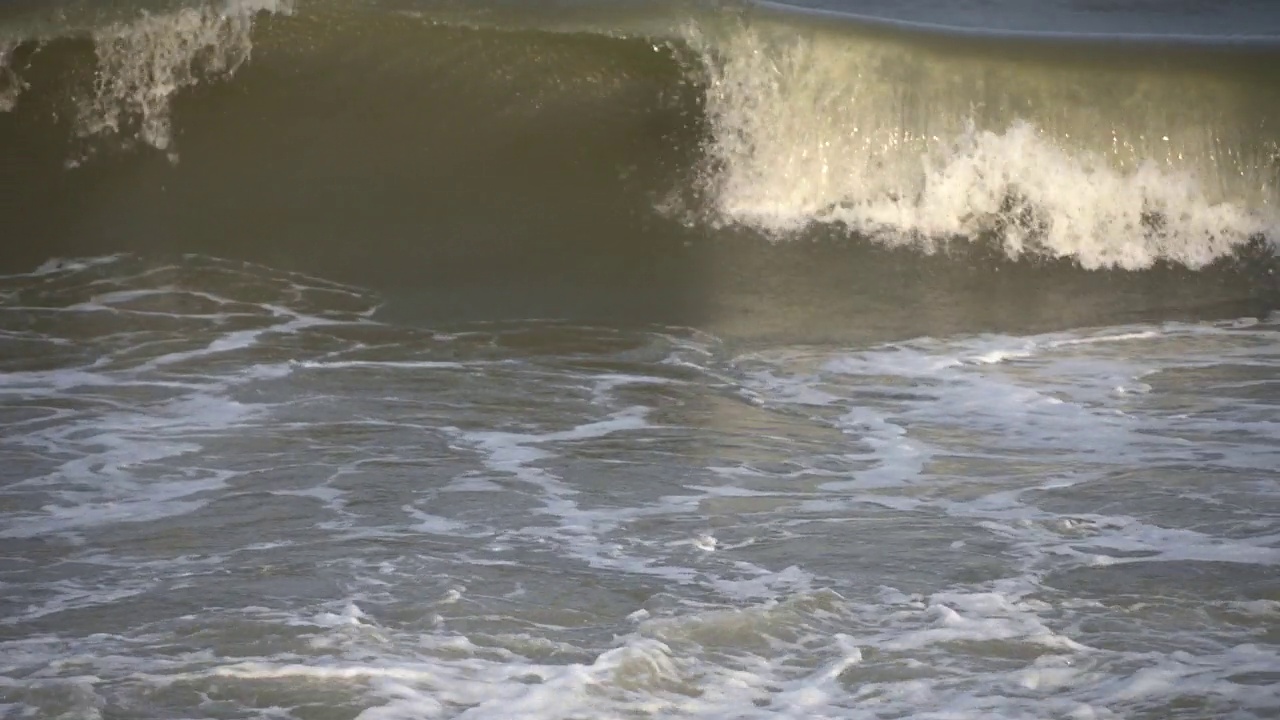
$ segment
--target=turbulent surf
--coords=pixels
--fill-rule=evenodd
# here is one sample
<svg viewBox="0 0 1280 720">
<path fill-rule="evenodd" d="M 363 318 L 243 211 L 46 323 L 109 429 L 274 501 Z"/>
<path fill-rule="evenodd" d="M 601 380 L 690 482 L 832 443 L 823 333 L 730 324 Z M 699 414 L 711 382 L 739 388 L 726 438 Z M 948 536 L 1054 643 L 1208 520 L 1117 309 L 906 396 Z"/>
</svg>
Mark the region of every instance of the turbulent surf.
<svg viewBox="0 0 1280 720">
<path fill-rule="evenodd" d="M 1280 716 L 1280 263 L 1280 11 L 1266 0 L 796 0 L 792 3 L 668 0 L 0 0 L 0 717 L 315 720 L 986 718 L 1263 720 Z"/>
</svg>

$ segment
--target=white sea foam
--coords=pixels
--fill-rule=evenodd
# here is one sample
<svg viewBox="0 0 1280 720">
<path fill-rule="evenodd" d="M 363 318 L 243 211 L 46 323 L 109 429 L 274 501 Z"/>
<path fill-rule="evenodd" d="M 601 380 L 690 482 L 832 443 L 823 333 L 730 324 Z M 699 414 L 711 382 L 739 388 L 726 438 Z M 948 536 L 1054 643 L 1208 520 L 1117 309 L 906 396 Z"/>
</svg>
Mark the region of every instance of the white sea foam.
<svg viewBox="0 0 1280 720">
<path fill-rule="evenodd" d="M 472 364 L 444 361 L 367 361 L 345 360 L 306 360 L 295 363 L 297 367 L 309 369 L 388 369 L 411 370 L 458 370 L 465 369 Z"/>
<path fill-rule="evenodd" d="M 14 42 L 0 41 L 0 112 L 9 112 L 15 108 L 21 94 L 26 88 L 26 84 L 12 66 L 12 55 L 17 46 Z"/>
<path fill-rule="evenodd" d="M 814 224 L 838 225 L 887 243 L 933 246 L 951 239 L 995 235 L 1008 254 L 1071 258 L 1087 268 L 1143 268 L 1162 260 L 1200 268 L 1253 238 L 1280 233 L 1280 182 L 1265 142 L 1248 136 L 1250 120 L 1233 116 L 1234 108 L 1247 106 L 1248 90 L 1225 83 L 1209 85 L 1176 76 L 1101 72 L 931 51 L 926 45 L 773 26 L 762 20 L 714 30 L 690 29 L 687 34 L 704 63 L 711 130 L 705 181 L 715 219 L 785 237 Z"/>
<path fill-rule="evenodd" d="M 113 135 L 140 141 L 161 150 L 170 150 L 173 143 L 171 104 L 176 93 L 203 80 L 215 80 L 233 75 L 251 56 L 254 17 L 260 12 L 291 13 L 293 0 L 223 0 L 155 15 L 145 14 L 135 20 L 113 24 L 92 33 L 98 62 L 94 92 L 81 104 L 77 131 L 83 136 Z"/>
<path fill-rule="evenodd" d="M 31 272 L 5 276 L 10 278 L 31 277 L 38 277 L 62 274 L 71 274 L 92 268 L 115 264 L 123 260 L 126 256 L 122 254 L 80 258 L 52 258 L 44 262 Z"/>
<path fill-rule="evenodd" d="M 1265 503 L 1275 496 L 1274 484 L 1249 478 L 1273 476 L 1275 431 L 1263 410 L 1253 422 L 1249 401 L 1218 394 L 1233 385 L 1196 388 L 1205 398 L 1195 414 L 1164 413 L 1158 376 L 1187 370 L 1248 368 L 1273 355 L 1274 332 L 1248 322 L 1119 328 L 1018 338 L 998 336 L 950 340 L 923 340 L 852 353 L 803 352 L 781 358 L 750 356 L 750 367 L 761 361 L 773 366 L 772 372 L 751 371 L 753 398 L 767 407 L 811 407 L 812 397 L 785 386 L 821 387 L 826 407 L 850 410 L 818 416 L 862 442 L 863 451 L 815 458 L 800 475 L 833 497 L 805 502 L 804 507 L 827 513 L 864 503 L 918 514 L 933 506 L 950 518 L 965 518 L 1016 548 L 1028 572 L 1043 572 L 1046 567 L 1104 568 L 1127 565 L 1220 563 L 1269 569 L 1279 563 L 1274 523 L 1258 521 L 1243 535 L 1223 534 L 1218 524 L 1235 519 L 1215 517 L 1225 498 L 1241 492 Z M 1042 492 L 1061 497 L 1106 499 L 1105 511 L 1088 502 L 1069 516 L 1035 499 Z M 1181 485 L 1176 478 L 1194 466 L 1197 477 L 1216 477 L 1212 491 Z M 911 393 L 885 397 L 881 384 L 891 378 L 911 380 Z M 1126 484 L 1125 512 L 1110 506 L 1113 482 Z M 760 474 L 721 470 L 723 476 L 759 482 Z M 957 539 L 950 548 L 963 549 L 969 543 Z M 1139 393 L 1114 391 L 1133 385 Z"/>
<path fill-rule="evenodd" d="M 63 453 L 75 450 L 77 455 L 57 465 L 51 472 L 23 479 L 11 487 L 44 493 L 53 501 L 32 512 L 10 512 L 0 524 L 0 536 L 20 538 L 37 537 L 120 523 L 143 522 L 188 513 L 205 505 L 208 493 L 223 488 L 234 472 L 192 468 L 187 471 L 170 473 L 161 482 L 147 475 L 144 468 L 202 449 L 189 438 L 189 434 L 221 430 L 245 422 L 252 414 L 252 409 L 233 401 L 197 392 L 148 411 L 121 410 L 106 412 L 85 412 L 69 417 L 64 426 L 13 438 L 12 443 L 35 447 L 45 447 Z"/>
<path fill-rule="evenodd" d="M 1196 654 L 1181 651 L 1153 654 L 1083 646 L 1042 621 L 1054 608 L 1011 592 L 955 592 L 924 596 L 886 589 L 877 603 L 862 606 L 832 593 L 797 594 L 785 600 L 731 609 L 690 610 L 677 616 L 654 618 L 642 611 L 632 614 L 633 630 L 616 636 L 608 646 L 569 663 L 540 660 L 549 652 L 582 656 L 582 649 L 529 634 L 497 637 L 437 631 L 415 637 L 376 625 L 355 602 L 338 603 L 294 625 L 320 643 L 327 653 L 307 661 L 294 655 L 236 658 L 211 663 L 208 657 L 173 658 L 165 674 L 137 673 L 131 679 L 157 686 L 224 693 L 233 686 L 250 697 L 291 689 L 305 697 L 322 688 L 328 697 L 348 698 L 362 719 L 609 717 L 636 714 L 698 718 L 873 718 L 891 715 L 937 718 L 998 716 L 1112 718 L 1159 710 L 1181 700 L 1218 699 L 1264 718 L 1280 698 L 1274 686 L 1243 683 L 1236 678 L 1272 672 L 1277 658 L 1273 649 L 1249 643 Z M 983 647 L 995 662 L 958 680 L 948 659 L 949 647 Z M 99 651 L 93 667 L 105 675 L 129 671 L 136 663 L 124 654 Z M 60 679 L 58 688 L 77 682 L 92 693 L 102 681 L 97 675 Z M 101 635 L 95 642 L 109 646 L 123 642 Z M 34 657 L 47 648 L 32 646 L 27 653 Z"/>
<path fill-rule="evenodd" d="M 162 279 L 171 266 L 154 267 L 104 280 L 95 274 L 103 266 L 124 261 L 122 255 L 81 260 L 50 261 L 28 276 L 38 278 L 57 275 L 68 298 L 81 298 L 90 290 L 97 290 L 88 301 L 39 308 L 51 318 L 107 311 L 140 316 L 139 323 L 150 323 L 150 315 L 202 321 L 208 327 L 197 334 L 204 344 L 191 348 L 190 337 L 154 340 L 157 353 L 138 353 L 136 359 L 115 359 L 109 349 L 118 338 L 109 334 L 93 340 L 77 339 L 78 344 L 102 342 L 102 355 L 77 365 L 7 373 L 0 377 L 0 392 L 16 403 L 54 404 L 55 411 L 12 426 L 6 447 L 47 459 L 7 486 L 29 499 L 0 520 L 0 536 L 16 538 L 55 536 L 74 537 L 86 530 L 122 524 L 148 522 L 191 513 L 207 505 L 239 472 L 184 461 L 205 449 L 208 437 L 258 422 L 269 407 L 231 397 L 239 386 L 285 378 L 296 368 L 288 362 L 233 362 L 228 373 L 217 367 L 184 371 L 183 365 L 206 359 L 233 358 L 253 350 L 271 336 L 285 336 L 314 327 L 361 321 L 362 313 L 316 317 L 287 306 L 260 302 L 254 306 L 213 292 L 170 285 L 146 286 L 152 275 Z M 245 330 L 235 329 L 237 316 L 221 313 L 145 312 L 121 311 L 120 304 L 171 297 L 198 297 L 216 307 L 235 304 L 255 308 L 244 317 L 276 321 Z M 310 493 L 334 506 L 342 491 L 319 487 Z M 304 287 L 288 285 L 279 301 L 286 302 Z M 77 287 L 71 279 L 85 272 L 83 284 Z M 130 338 L 134 330 L 126 328 L 119 337 Z M 327 291 L 338 287 L 319 283 Z M 23 310 L 7 305 L 6 312 Z"/>
<path fill-rule="evenodd" d="M 281 298 L 253 301 L 270 328 L 245 331 L 205 316 L 173 354 L 97 367 L 81 356 L 60 385 L 55 370 L 3 379 L 6 398 L 64 412 L 7 428 L 2 449 L 36 469 L 3 487 L 11 549 L 0 560 L 0 593 L 10 600 L 0 644 L 0 692 L 15 715 L 89 717 L 131 707 L 301 719 L 321 711 L 365 718 L 651 717 L 748 718 L 1160 717 L 1181 712 L 1263 719 L 1280 710 L 1279 655 L 1265 633 L 1280 608 L 1268 595 L 1280 528 L 1264 509 L 1275 502 L 1274 321 L 1140 325 L 1034 335 L 925 338 L 870 347 L 774 347 L 735 357 L 673 343 L 679 381 L 666 363 L 586 363 L 581 356 L 519 355 L 467 374 L 431 362 L 494 362 L 496 344 L 423 349 L 418 330 L 353 321 L 343 329 L 387 344 L 369 347 L 288 304 L 297 287 L 273 283 Z M 92 286 L 69 293 L 110 306 L 150 296 Z M 1139 376 L 1148 393 L 1113 393 Z M 386 378 L 408 378 L 388 404 Z M 164 534 L 136 526 L 152 518 Z M 178 517 L 217 502 L 217 511 Z"/>
</svg>

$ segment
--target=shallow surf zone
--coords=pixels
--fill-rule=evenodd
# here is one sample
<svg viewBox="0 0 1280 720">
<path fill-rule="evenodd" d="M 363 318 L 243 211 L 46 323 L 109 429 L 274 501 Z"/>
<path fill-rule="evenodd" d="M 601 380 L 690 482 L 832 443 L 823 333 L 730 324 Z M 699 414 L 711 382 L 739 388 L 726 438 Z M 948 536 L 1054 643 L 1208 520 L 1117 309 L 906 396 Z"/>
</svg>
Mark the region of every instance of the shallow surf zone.
<svg viewBox="0 0 1280 720">
<path fill-rule="evenodd" d="M 370 241 L 450 258 L 460 244 L 482 245 L 498 234 L 536 244 L 567 236 L 624 234 L 641 218 L 648 234 L 694 239 L 746 229 L 780 242 L 835 235 L 931 250 L 959 243 L 991 244 L 1009 257 L 1064 258 L 1088 268 L 1143 269 L 1163 262 L 1202 267 L 1249 245 L 1270 247 L 1280 225 L 1277 48 L 1266 40 L 976 36 L 749 4 L 633 3 L 606 12 L 587 3 L 535 10 L 499 4 L 227 2 L 97 8 L 19 5 L 0 21 L 1 141 L 17 160 L 4 170 L 14 214 L 60 253 L 128 249 L 144 241 L 235 256 L 267 243 L 280 249 L 273 261 L 295 254 L 359 256 L 340 247 Z"/>
<path fill-rule="evenodd" d="M 1053 717 L 1058 718 L 1273 717 L 1280 708 L 1276 406 L 1280 392 L 1275 318 L 1196 323 L 1147 323 L 1032 335 L 985 334 L 868 344 L 738 349 L 707 333 L 678 326 L 623 330 L 549 322 L 465 323 L 429 330 L 380 321 L 378 295 L 361 288 L 231 260 L 189 255 L 161 261 L 118 255 L 47 263 L 34 272 L 0 277 L 0 458 L 0 588 L 0 709 L 17 717 L 500 718 L 690 717 L 709 718 Z"/>
</svg>

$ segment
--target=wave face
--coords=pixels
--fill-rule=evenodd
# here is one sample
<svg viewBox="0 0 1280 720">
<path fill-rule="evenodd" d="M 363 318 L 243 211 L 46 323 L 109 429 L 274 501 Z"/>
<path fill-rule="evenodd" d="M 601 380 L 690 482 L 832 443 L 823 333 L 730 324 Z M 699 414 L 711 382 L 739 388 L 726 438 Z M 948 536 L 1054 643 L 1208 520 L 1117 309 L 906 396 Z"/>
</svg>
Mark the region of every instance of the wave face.
<svg viewBox="0 0 1280 720">
<path fill-rule="evenodd" d="M 192 247 L 224 254 L 360 256 L 371 242 L 432 246 L 432 257 L 506 253 L 527 238 L 664 236 L 672 243 L 744 229 L 780 241 L 831 235 L 928 250 L 968 243 L 995 247 L 1009 257 L 1065 258 L 1085 268 L 1141 269 L 1164 262 L 1199 268 L 1280 234 L 1280 41 L 1088 37 L 979 34 L 750 5 L 655 4 L 523 6 L 267 0 L 225 0 L 207 3 L 11 4 L 0 11 L 0 145 L 10 159 L 0 171 L 15 232 L 35 240 L 30 259 L 57 252 Z"/>
</svg>

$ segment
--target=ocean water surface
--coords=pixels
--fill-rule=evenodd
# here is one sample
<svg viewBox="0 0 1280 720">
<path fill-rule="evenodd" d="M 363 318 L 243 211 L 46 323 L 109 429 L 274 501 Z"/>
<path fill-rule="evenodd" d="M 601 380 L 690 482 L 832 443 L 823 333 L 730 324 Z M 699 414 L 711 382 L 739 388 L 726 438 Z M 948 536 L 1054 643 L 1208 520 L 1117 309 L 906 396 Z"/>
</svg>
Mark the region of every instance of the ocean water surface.
<svg viewBox="0 0 1280 720">
<path fill-rule="evenodd" d="M 0 0 L 0 719 L 861 718 L 1260 719 L 1280 716 L 1280 486 L 1280 10 L 1264 0 L 822 1 L 795 2 L 404 0 Z"/>
</svg>

